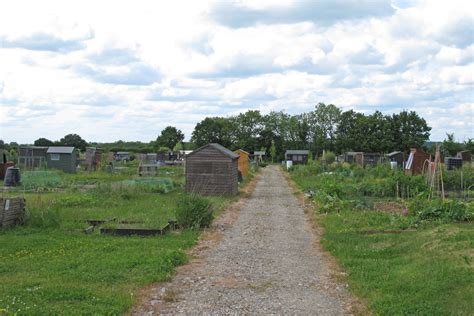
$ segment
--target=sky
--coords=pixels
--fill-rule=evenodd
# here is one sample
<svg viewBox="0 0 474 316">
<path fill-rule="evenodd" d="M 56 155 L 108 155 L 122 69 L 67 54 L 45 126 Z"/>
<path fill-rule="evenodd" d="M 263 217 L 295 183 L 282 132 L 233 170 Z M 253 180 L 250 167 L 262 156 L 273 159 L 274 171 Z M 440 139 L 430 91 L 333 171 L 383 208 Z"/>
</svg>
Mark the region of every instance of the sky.
<svg viewBox="0 0 474 316">
<path fill-rule="evenodd" d="M 343 109 L 370 114 L 377 110 L 387 114 L 414 109 L 432 128 L 430 140 L 443 140 L 447 133 L 454 133 L 456 140 L 463 141 L 474 137 L 474 1 L 350 0 L 309 1 L 305 0 L 135 1 L 30 1 L 1 1 L 0 10 L 0 138 L 7 142 L 32 143 L 41 136 L 56 141 L 72 132 L 91 142 L 154 140 L 165 127 L 171 125 L 181 129 L 189 139 L 196 123 L 209 116 L 229 116 L 250 110 L 259 110 L 263 113 L 282 110 L 291 114 L 312 111 L 318 102 L 331 103 Z"/>
</svg>

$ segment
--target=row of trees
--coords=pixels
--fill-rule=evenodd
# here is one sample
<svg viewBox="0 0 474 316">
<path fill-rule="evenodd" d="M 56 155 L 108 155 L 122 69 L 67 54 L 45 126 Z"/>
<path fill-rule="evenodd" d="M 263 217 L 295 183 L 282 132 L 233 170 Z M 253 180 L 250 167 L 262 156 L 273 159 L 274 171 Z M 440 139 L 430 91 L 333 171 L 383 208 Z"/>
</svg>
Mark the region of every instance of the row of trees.
<svg viewBox="0 0 474 316">
<path fill-rule="evenodd" d="M 232 117 L 209 117 L 198 123 L 193 131 L 191 140 L 198 147 L 209 142 L 216 142 L 232 149 L 242 148 L 249 151 L 264 149 L 270 153 L 273 145 L 276 149 L 276 155 L 280 158 L 286 149 L 307 149 L 317 154 L 325 150 L 341 153 L 346 151 L 387 152 L 394 150 L 406 151 L 413 147 L 421 147 L 429 138 L 431 128 L 427 125 L 426 121 L 413 111 L 403 111 L 397 114 L 385 115 L 378 111 L 370 115 L 355 112 L 352 110 L 344 111 L 332 104 L 319 103 L 313 111 L 296 115 L 292 115 L 282 112 L 271 112 L 264 116 L 258 111 L 248 111 Z"/>
<path fill-rule="evenodd" d="M 88 143 L 77 134 L 69 134 L 57 141 L 52 141 L 45 138 L 39 138 L 33 144 L 37 146 L 73 146 L 83 151 L 88 145 L 101 147 L 106 150 L 115 151 L 150 152 L 169 149 L 193 149 L 211 142 L 219 143 L 233 150 L 240 148 L 250 151 L 259 150 L 265 150 L 274 158 L 282 158 L 286 149 L 307 149 L 318 155 L 325 149 L 337 153 L 349 151 L 380 152 L 381 153 L 396 150 L 407 151 L 412 147 L 422 147 L 429 138 L 431 128 L 427 125 L 426 121 L 413 111 L 405 111 L 389 115 L 385 115 L 378 111 L 369 115 L 352 111 L 354 110 L 343 111 L 335 105 L 319 103 L 313 111 L 296 115 L 292 115 L 282 112 L 274 112 L 264 115 L 257 111 L 248 111 L 235 116 L 227 117 L 207 117 L 196 125 L 191 138 L 191 143 L 185 143 L 182 131 L 173 126 L 169 126 L 162 130 L 156 140 L 148 143 L 140 142 Z M 442 145 L 445 154 L 454 155 L 457 151 L 465 149 L 472 151 L 474 141 L 470 140 L 464 144 L 454 142 L 454 134 L 448 134 Z M 14 147 L 4 143 L 0 140 L 0 147 Z"/>
</svg>

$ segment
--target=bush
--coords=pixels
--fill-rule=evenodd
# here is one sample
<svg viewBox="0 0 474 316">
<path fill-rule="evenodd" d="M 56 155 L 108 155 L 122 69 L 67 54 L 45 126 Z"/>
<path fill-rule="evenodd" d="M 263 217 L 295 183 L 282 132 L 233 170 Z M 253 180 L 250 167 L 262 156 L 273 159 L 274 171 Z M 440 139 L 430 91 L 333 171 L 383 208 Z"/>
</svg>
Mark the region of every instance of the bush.
<svg viewBox="0 0 474 316">
<path fill-rule="evenodd" d="M 420 220 L 436 220 L 461 222 L 466 221 L 474 221 L 474 204 L 470 203 L 464 203 L 457 200 L 445 200 L 447 201 L 435 200 L 430 201 L 422 199 L 414 199 L 409 206 L 410 213 Z"/>
<path fill-rule="evenodd" d="M 178 201 L 176 212 L 176 219 L 179 225 L 183 228 L 188 228 L 197 229 L 207 227 L 209 227 L 213 219 L 213 215 L 212 204 L 210 200 L 204 197 L 196 195 L 184 195 L 183 198 Z"/>
</svg>

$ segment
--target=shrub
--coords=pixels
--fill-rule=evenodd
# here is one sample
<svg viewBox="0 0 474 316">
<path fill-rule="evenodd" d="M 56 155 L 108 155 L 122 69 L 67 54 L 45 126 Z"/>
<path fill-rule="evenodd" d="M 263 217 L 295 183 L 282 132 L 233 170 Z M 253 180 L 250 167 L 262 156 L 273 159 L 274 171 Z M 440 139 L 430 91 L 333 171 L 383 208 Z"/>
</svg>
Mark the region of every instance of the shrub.
<svg viewBox="0 0 474 316">
<path fill-rule="evenodd" d="M 213 215 L 212 204 L 210 200 L 204 197 L 197 195 L 185 195 L 177 202 L 176 217 L 177 221 L 179 225 L 183 228 L 188 228 L 197 229 L 207 227 L 209 227 L 213 219 Z"/>
<path fill-rule="evenodd" d="M 444 201 L 440 200 L 432 200 L 432 201 L 421 199 L 414 199 L 409 206 L 410 213 L 420 220 L 431 220 L 454 221 L 460 222 L 465 221 L 474 221 L 474 207 L 472 203 L 464 203 L 457 200 L 448 200 Z"/>
</svg>

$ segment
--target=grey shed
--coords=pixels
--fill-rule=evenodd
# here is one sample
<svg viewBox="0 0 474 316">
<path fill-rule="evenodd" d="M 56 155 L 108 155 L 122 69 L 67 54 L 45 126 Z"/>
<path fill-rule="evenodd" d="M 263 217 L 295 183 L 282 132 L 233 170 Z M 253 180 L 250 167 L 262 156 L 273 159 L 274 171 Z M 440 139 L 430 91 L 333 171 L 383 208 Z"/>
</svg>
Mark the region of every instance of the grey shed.
<svg viewBox="0 0 474 316">
<path fill-rule="evenodd" d="M 309 155 L 310 154 L 309 150 L 287 150 L 285 153 L 285 160 L 290 160 L 295 164 L 307 164 Z"/>
<path fill-rule="evenodd" d="M 49 147 L 47 151 L 47 164 L 48 168 L 58 169 L 63 171 L 67 173 L 75 173 L 77 164 L 77 155 L 76 151 L 74 147 L 69 147 L 60 146 L 56 147 Z"/>
<path fill-rule="evenodd" d="M 238 155 L 226 148 L 216 143 L 210 143 L 194 151 L 187 156 L 186 161 L 186 192 L 192 193 L 196 193 L 204 195 L 214 195 L 237 194 L 238 190 Z"/>
</svg>

